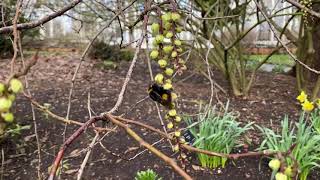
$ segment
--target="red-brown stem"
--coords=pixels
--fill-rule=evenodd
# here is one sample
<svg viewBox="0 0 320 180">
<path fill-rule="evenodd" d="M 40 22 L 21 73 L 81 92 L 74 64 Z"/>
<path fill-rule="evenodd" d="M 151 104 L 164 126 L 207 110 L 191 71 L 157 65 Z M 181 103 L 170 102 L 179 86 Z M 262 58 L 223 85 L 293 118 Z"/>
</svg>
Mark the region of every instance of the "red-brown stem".
<svg viewBox="0 0 320 180">
<path fill-rule="evenodd" d="M 279 151 L 271 151 L 265 150 L 267 151 L 253 152 L 249 152 L 237 154 L 227 154 L 215 152 L 204 150 L 197 148 L 191 146 L 186 144 L 181 144 L 181 148 L 183 148 L 191 152 L 194 152 L 204 154 L 211 156 L 215 156 L 228 158 L 231 159 L 235 159 L 247 157 L 269 156 L 279 153 L 277 152 Z M 160 135 L 166 138 L 173 140 L 173 138 L 168 135 L 160 130 L 153 127 L 145 124 L 141 122 L 135 120 L 127 119 L 121 117 L 115 116 L 111 116 L 114 118 L 123 122 L 140 126 L 148 129 L 159 134 Z M 295 146 L 295 144 L 293 144 L 289 149 L 287 152 L 280 152 L 281 154 L 286 155 L 290 154 L 292 150 Z"/>
<path fill-rule="evenodd" d="M 60 149 L 57 155 L 51 168 L 50 174 L 48 180 L 54 180 L 55 176 L 56 173 L 60 163 L 63 157 L 65 151 L 69 146 L 69 145 L 73 143 L 75 139 L 77 139 L 88 127 L 89 126 L 94 123 L 101 120 L 106 120 L 106 118 L 99 116 L 92 118 L 81 126 L 78 130 L 73 133 L 64 143 Z"/>
</svg>

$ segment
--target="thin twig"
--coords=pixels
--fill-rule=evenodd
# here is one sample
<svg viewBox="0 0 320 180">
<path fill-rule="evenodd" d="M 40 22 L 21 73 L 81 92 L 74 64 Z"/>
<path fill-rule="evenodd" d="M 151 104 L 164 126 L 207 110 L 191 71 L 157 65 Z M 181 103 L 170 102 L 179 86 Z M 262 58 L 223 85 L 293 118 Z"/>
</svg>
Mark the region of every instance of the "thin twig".
<svg viewBox="0 0 320 180">
<path fill-rule="evenodd" d="M 3 180 L 4 170 L 5 159 L 3 147 L 1 150 L 1 160 L 2 158 L 1 165 L 1 178 L 0 176 L 1 180 Z"/>
<path fill-rule="evenodd" d="M 88 148 L 86 149 L 88 149 L 84 159 L 78 171 L 77 180 L 81 180 L 84 170 L 85 167 L 91 154 L 93 148 L 99 136 L 99 132 L 97 131 L 96 130 L 96 134 L 95 136 L 92 140 Z M 88 110 L 90 120 L 92 118 L 91 109 L 91 100 L 90 91 L 89 91 L 88 96 L 87 108 Z M 94 124 L 93 125 L 94 127 Z"/>
<path fill-rule="evenodd" d="M 41 146 L 38 133 L 38 128 L 37 124 L 35 111 L 34 107 L 32 103 L 30 103 L 31 107 L 32 117 L 34 127 L 34 131 L 36 139 L 37 145 L 37 149 L 38 161 L 37 170 L 38 180 L 40 180 L 42 179 L 41 172 Z M 31 96 L 31 94 L 29 86 L 28 78 L 26 69 L 30 69 L 31 68 L 26 67 L 25 61 L 24 59 L 24 55 L 22 47 L 21 38 L 19 38 L 18 44 L 23 67 L 24 70 L 26 70 L 25 73 L 24 80 L 25 78 L 25 88 L 27 92 L 28 95 Z M 34 60 L 35 61 L 34 64 L 32 62 L 27 65 L 31 67 L 35 64 L 37 58 L 37 54 L 32 60 Z M 20 37 L 20 34 L 19 35 Z"/>
<path fill-rule="evenodd" d="M 99 136 L 99 132 L 96 132 L 96 134 L 94 138 L 92 140 L 88 148 L 88 150 L 82 163 L 79 170 L 78 171 L 77 180 L 81 180 L 83 172 L 84 172 L 84 169 L 87 163 L 90 156 L 95 143 Z"/>
<path fill-rule="evenodd" d="M 143 28 L 139 42 L 136 47 L 136 50 L 132 61 L 128 71 L 127 72 L 126 77 L 125 79 L 117 100 L 115 104 L 111 110 L 107 112 L 102 113 L 102 115 L 104 115 L 108 113 L 111 114 L 117 111 L 120 106 L 122 103 L 128 84 L 130 80 L 136 63 L 139 53 L 141 49 L 142 43 L 143 43 L 147 33 L 147 27 L 148 17 L 149 16 L 145 15 L 144 24 L 144 28 Z M 146 3 L 145 8 L 145 10 L 148 6 Z"/>
<path fill-rule="evenodd" d="M 53 180 L 57 171 L 58 167 L 59 166 L 64 154 L 66 149 L 86 130 L 89 126 L 98 121 L 105 120 L 106 118 L 99 116 L 92 118 L 85 123 L 76 131 L 66 140 L 60 149 L 57 155 L 51 168 L 50 173 L 48 180 Z"/>
<path fill-rule="evenodd" d="M 27 74 L 33 66 L 37 63 L 38 59 L 38 51 L 36 51 L 36 52 L 30 60 L 29 62 L 28 60 L 28 64 L 25 64 L 23 68 L 19 71 L 15 73 L 10 74 L 6 81 L 7 85 L 9 83 L 12 78 L 17 78 L 21 77 L 25 75 L 27 75 Z"/>
<path fill-rule="evenodd" d="M 42 18 L 38 20 L 26 23 L 18 24 L 17 25 L 17 30 L 21 30 L 30 29 L 40 26 L 53 19 L 57 17 L 62 15 L 63 14 L 67 11 L 73 8 L 83 0 L 74 0 L 69 4 L 57 11 Z M 14 25 L 10 26 L 8 26 L 0 28 L 0 34 L 7 33 L 9 33 L 13 31 L 14 29 Z"/>
<path fill-rule="evenodd" d="M 144 150 L 136 154 L 132 157 L 128 159 L 130 161 L 136 158 L 141 155 L 149 149 L 144 149 Z M 153 146 L 154 146 L 159 143 L 163 141 L 165 139 L 163 138 L 157 141 L 150 145 Z"/>
<path fill-rule="evenodd" d="M 14 35 L 13 44 L 13 48 L 14 52 L 13 57 L 11 61 L 11 68 L 10 72 L 12 72 L 9 74 L 13 74 L 14 72 L 14 66 L 18 53 L 18 40 L 19 38 L 17 26 L 18 21 L 21 9 L 21 6 L 22 4 L 20 0 L 17 0 L 16 7 L 15 15 L 13 21 L 13 37 Z"/>
<path fill-rule="evenodd" d="M 67 112 L 66 117 L 65 119 L 69 119 L 69 117 L 71 109 L 71 102 L 74 88 L 75 84 L 76 77 L 83 62 L 89 50 L 93 44 L 94 42 L 103 31 L 110 26 L 115 19 L 124 11 L 128 8 L 132 6 L 137 0 L 134 0 L 130 3 L 120 11 L 114 15 L 110 21 L 101 29 L 97 32 L 93 39 L 89 42 L 86 48 L 83 52 L 79 62 L 76 68 L 73 76 L 71 82 L 71 86 L 69 91 L 68 102 Z M 65 135 L 67 130 L 67 126 L 68 124 L 66 123 L 64 128 L 63 135 L 63 141 L 65 141 Z"/>
<path fill-rule="evenodd" d="M 64 123 L 73 124 L 81 126 L 85 124 L 83 123 L 82 123 L 77 120 L 66 119 L 52 112 L 46 107 L 41 105 L 30 96 L 25 93 L 23 95 L 38 109 L 42 111 L 42 112 L 47 114 L 51 117 L 55 119 Z M 110 131 L 115 132 L 115 130 L 113 129 L 108 128 L 94 127 L 95 130 L 100 131 Z"/>
</svg>

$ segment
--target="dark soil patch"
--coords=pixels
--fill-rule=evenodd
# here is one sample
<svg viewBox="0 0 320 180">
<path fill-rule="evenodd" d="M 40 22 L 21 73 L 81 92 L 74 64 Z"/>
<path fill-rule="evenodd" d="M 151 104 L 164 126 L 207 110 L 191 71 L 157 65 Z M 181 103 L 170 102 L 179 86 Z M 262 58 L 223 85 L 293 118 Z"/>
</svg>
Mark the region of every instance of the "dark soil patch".
<svg viewBox="0 0 320 180">
<path fill-rule="evenodd" d="M 288 114 L 292 119 L 296 119 L 299 112 L 299 107 L 295 100 L 296 94 L 294 87 L 295 79 L 289 76 L 278 74 L 259 73 L 255 84 L 249 97 L 245 98 L 227 96 L 220 92 L 217 92 L 221 101 L 225 103 L 229 98 L 230 102 L 230 109 L 239 113 L 239 120 L 245 122 L 253 121 L 260 125 L 277 128 L 284 115 Z M 111 133 L 101 141 L 105 148 L 98 144 L 94 148 L 82 179 L 133 179 L 137 171 L 152 168 L 166 179 L 181 179 L 170 167 L 149 152 L 145 152 L 132 160 L 128 160 L 144 149 L 123 131 L 119 128 L 117 133 Z M 89 60 L 82 65 L 75 84 L 70 119 L 75 119 L 84 122 L 89 118 L 87 107 L 88 91 L 91 95 L 91 107 L 97 114 L 109 110 L 115 103 L 129 65 L 128 61 L 120 64 L 116 70 L 102 70 L 95 67 L 96 62 Z M 31 91 L 36 100 L 41 103 L 48 103 L 52 105 L 52 111 L 62 116 L 66 115 L 70 82 L 79 57 L 75 54 L 70 56 L 51 58 L 41 58 L 38 64 L 32 70 L 29 75 Z M 30 130 L 23 131 L 21 136 L 17 136 L 16 143 L 6 141 L 0 145 L 0 149 L 4 149 L 4 179 L 37 179 L 37 144 L 34 135 L 30 104 L 26 98 L 18 97 L 15 109 L 16 118 L 20 125 L 32 125 Z M 147 96 L 146 90 L 150 83 L 149 73 L 145 62 L 140 58 L 121 107 L 119 114 L 126 113 L 125 117 L 141 121 L 161 129 L 160 123 L 154 103 L 149 99 L 133 107 L 137 102 Z M 228 162 L 226 169 L 204 170 L 198 167 L 196 159 L 192 161 L 193 165 L 187 166 L 187 171 L 196 179 L 261 179 L 265 180 L 269 179 L 271 173 L 267 165 L 267 161 L 259 158 L 248 158 Z M 41 151 L 42 159 L 41 172 L 45 178 L 48 174 L 48 168 L 51 164 L 63 140 L 64 125 L 38 111 L 36 113 L 39 137 L 41 142 Z M 176 90 L 180 96 L 179 109 L 185 114 L 194 114 L 198 112 L 200 102 L 207 102 L 210 95 L 209 81 L 197 73 L 183 82 L 178 81 L 189 76 L 191 72 L 189 71 L 177 78 Z M 68 150 L 65 155 L 64 162 L 68 167 L 64 171 L 61 179 L 76 179 L 77 171 L 86 153 L 86 148 L 94 136 L 93 130 L 87 130 Z M 159 140 L 159 136 L 144 129 L 133 127 L 147 142 L 153 143 Z M 155 146 L 169 156 L 174 156 L 167 143 L 163 141 Z M 218 72 L 214 72 L 214 79 L 227 90 L 229 85 Z M 253 140 L 252 148 L 257 146 L 259 139 L 257 132 L 253 132 L 249 135 Z M 75 125 L 67 125 L 66 137 L 70 136 L 79 126 Z M 1 69 L 0 80 L 4 79 L 8 72 Z M 309 179 L 318 179 L 315 172 Z M 5 67 L 6 61 L 0 62 L 1 67 Z M 158 67 L 154 65 L 155 72 Z"/>
</svg>

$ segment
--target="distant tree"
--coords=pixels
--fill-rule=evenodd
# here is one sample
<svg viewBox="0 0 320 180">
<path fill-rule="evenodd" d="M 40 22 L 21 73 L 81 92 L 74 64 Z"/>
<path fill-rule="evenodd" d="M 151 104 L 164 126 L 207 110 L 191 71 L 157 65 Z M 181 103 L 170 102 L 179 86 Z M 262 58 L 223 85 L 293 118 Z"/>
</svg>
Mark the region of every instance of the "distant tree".
<svg viewBox="0 0 320 180">
<path fill-rule="evenodd" d="M 320 19 L 316 17 L 313 17 L 307 14 L 306 14 L 302 20 L 305 23 L 301 23 L 300 31 L 299 35 L 300 35 L 297 54 L 298 58 L 303 62 L 312 68 L 319 71 L 320 69 L 320 45 L 319 41 L 320 37 Z M 312 84 L 312 98 L 313 100 L 319 97 L 320 85 L 320 76 L 315 74 L 304 68 L 298 64 L 296 66 L 296 70 L 297 84 L 299 91 L 308 89 L 308 84 Z M 312 5 L 310 8 L 318 13 L 320 10 L 320 2 L 316 1 L 312 1 Z"/>
<path fill-rule="evenodd" d="M 0 9 L 4 9 L 0 11 L 0 16 L 1 20 L 0 27 L 8 26 L 12 25 L 12 21 L 15 14 L 16 7 L 16 0 L 12 0 L 8 1 L 9 0 L 4 0 L 0 5 Z M 11 34 L 7 34 L 3 35 L 4 34 L 0 35 L 0 57 L 7 57 L 12 55 L 13 53 L 12 43 L 11 38 L 12 38 Z M 20 38 L 22 39 L 25 37 L 35 38 L 36 37 L 40 34 L 38 29 L 33 29 L 26 31 L 22 32 Z M 19 15 L 18 23 L 22 23 L 27 22 L 29 21 L 29 17 L 22 12 L 20 16 Z"/>
</svg>

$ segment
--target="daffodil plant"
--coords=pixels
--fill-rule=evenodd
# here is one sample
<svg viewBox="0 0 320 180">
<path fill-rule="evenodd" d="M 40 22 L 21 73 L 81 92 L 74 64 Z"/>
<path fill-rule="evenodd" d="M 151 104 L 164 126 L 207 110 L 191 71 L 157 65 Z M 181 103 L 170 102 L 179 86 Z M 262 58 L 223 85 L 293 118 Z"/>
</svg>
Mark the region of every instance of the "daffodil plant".
<svg viewBox="0 0 320 180">
<path fill-rule="evenodd" d="M 171 98 L 172 102 L 168 107 L 169 108 L 165 118 L 167 122 L 166 127 L 173 132 L 175 139 L 174 151 L 179 151 L 179 143 L 185 140 L 181 137 L 181 133 L 179 129 L 179 125 L 181 118 L 178 114 L 175 104 L 177 98 L 177 94 L 173 92 L 174 88 L 172 84 L 172 78 L 175 73 L 180 73 L 187 68 L 186 67 L 183 59 L 181 59 L 180 55 L 183 51 L 181 47 L 183 42 L 179 38 L 178 34 L 183 30 L 178 24 L 181 18 L 181 16 L 173 6 L 171 12 L 166 12 L 164 13 L 158 12 L 159 17 L 158 22 L 152 23 L 151 28 L 152 34 L 154 38 L 152 51 L 150 53 L 150 57 L 157 62 L 162 71 L 162 72 L 155 75 L 154 81 L 165 90 L 170 90 L 171 94 Z M 167 99 L 169 97 L 162 97 L 163 99 Z M 165 93 L 164 96 L 168 96 Z"/>
<path fill-rule="evenodd" d="M 308 95 L 303 91 L 301 91 L 300 95 L 296 98 L 300 103 L 303 111 L 308 112 L 309 112 L 313 111 L 316 107 L 315 103 L 316 105 L 317 103 L 318 108 L 320 108 L 320 99 L 318 99 L 315 101 L 314 102 L 310 101 L 309 102 Z"/>
<path fill-rule="evenodd" d="M 23 90 L 23 84 L 17 79 L 11 79 L 9 82 L 9 84 L 5 84 L 0 82 L 0 137 L 3 135 L 7 126 L 14 121 L 14 116 L 11 112 L 10 110 L 15 99 L 16 94 Z"/>
<path fill-rule="evenodd" d="M 290 153 L 280 162 L 279 157 L 276 157 L 269 162 L 269 167 L 273 170 L 273 174 L 276 180 L 285 180 L 296 179 L 297 176 L 301 180 L 306 180 L 311 170 L 320 167 L 320 134 L 313 130 L 312 126 L 308 126 L 307 123 L 305 113 L 302 113 L 298 123 L 294 124 L 289 122 L 288 116 L 285 117 L 281 124 L 282 130 L 277 132 L 270 129 L 257 126 L 261 131 L 264 137 L 263 141 L 258 149 L 261 151 L 266 150 L 278 152 L 288 152 L 290 149 Z"/>
<path fill-rule="evenodd" d="M 189 129 L 195 138 L 193 145 L 194 146 L 200 149 L 216 152 L 228 154 L 233 150 L 233 148 L 240 144 L 237 140 L 247 131 L 251 128 L 253 123 L 249 123 L 244 126 L 241 126 L 241 123 L 236 121 L 236 117 L 234 116 L 232 112 L 228 112 L 228 104 L 226 107 L 226 112 L 222 115 L 218 115 L 215 108 L 209 108 L 207 113 L 203 113 L 199 114 L 196 122 L 201 122 L 196 125 L 192 125 L 194 123 L 191 118 L 187 119 L 187 123 L 192 127 Z M 210 156 L 203 154 L 199 153 L 198 158 L 202 166 L 203 167 L 210 168 L 225 167 L 227 160 L 227 158 L 215 156 Z"/>
</svg>

